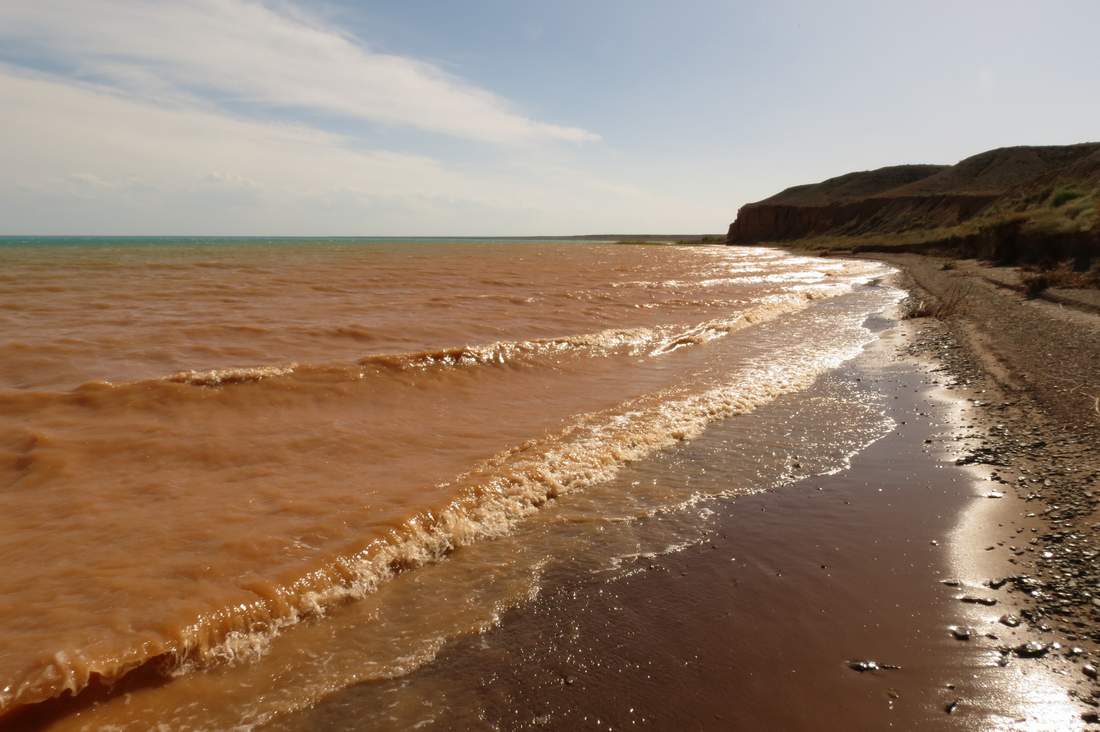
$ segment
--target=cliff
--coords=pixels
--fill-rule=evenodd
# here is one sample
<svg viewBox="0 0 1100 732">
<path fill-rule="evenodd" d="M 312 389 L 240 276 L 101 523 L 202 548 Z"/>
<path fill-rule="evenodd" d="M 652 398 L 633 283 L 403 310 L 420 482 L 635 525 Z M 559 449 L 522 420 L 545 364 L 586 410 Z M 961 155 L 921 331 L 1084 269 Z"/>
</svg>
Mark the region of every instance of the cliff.
<svg viewBox="0 0 1100 732">
<path fill-rule="evenodd" d="M 847 174 L 818 183 L 789 188 L 767 199 L 743 206 L 728 231 L 728 244 L 801 241 L 820 246 L 846 247 L 860 250 L 894 248 L 949 251 L 970 256 L 1006 259 L 1022 257 L 1090 259 L 1100 255 L 1100 142 L 1065 146 L 999 148 L 970 157 L 954 165 L 901 165 Z"/>
</svg>

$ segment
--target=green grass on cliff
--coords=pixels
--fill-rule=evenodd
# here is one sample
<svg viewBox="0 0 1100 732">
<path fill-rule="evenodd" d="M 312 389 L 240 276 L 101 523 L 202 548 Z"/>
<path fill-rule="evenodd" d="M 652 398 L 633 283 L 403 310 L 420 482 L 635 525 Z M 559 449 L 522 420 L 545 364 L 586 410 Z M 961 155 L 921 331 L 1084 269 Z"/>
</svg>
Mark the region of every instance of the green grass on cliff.
<svg viewBox="0 0 1100 732">
<path fill-rule="evenodd" d="M 872 233 L 857 235 L 824 235 L 771 243 L 803 249 L 826 249 L 831 250 L 850 249 L 867 245 L 883 248 L 894 246 L 904 248 L 909 246 L 964 237 L 977 234 L 983 230 L 1013 221 L 1018 221 L 1025 235 L 1049 236 L 1100 229 L 1100 186 L 1095 188 L 1065 187 L 1026 198 L 1011 199 L 997 203 L 978 215 L 957 225 L 948 227 L 939 226 L 925 227 L 917 225 L 903 232 Z"/>
</svg>

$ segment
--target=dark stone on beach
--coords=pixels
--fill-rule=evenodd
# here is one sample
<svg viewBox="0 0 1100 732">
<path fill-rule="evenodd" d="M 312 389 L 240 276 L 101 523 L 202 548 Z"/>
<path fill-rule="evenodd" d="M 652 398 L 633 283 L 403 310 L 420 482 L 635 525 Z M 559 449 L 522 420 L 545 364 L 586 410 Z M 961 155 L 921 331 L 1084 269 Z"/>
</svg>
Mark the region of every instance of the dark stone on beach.
<svg viewBox="0 0 1100 732">
<path fill-rule="evenodd" d="M 941 580 L 941 584 L 950 587 L 962 587 L 962 582 L 957 579 L 945 579 Z"/>
<path fill-rule="evenodd" d="M 890 664 L 882 664 L 873 660 L 853 660 L 847 662 L 849 668 L 860 673 L 870 672 L 874 672 L 882 670 L 900 670 L 901 666 Z"/>
<path fill-rule="evenodd" d="M 1043 643 L 1036 641 L 1031 641 L 1015 647 L 1014 651 L 1017 656 L 1023 658 L 1040 658 L 1045 656 L 1050 652 L 1050 647 Z"/>
<path fill-rule="evenodd" d="M 1081 714 L 1081 719 L 1085 722 L 1089 724 L 1095 724 L 1100 723 L 1100 713 L 1093 711 L 1089 711 Z"/>
<path fill-rule="evenodd" d="M 977 596 L 965 595 L 958 598 L 961 602 L 972 604 L 979 604 L 985 606 L 992 606 L 997 604 L 997 600 L 993 598 L 989 598 Z"/>
<path fill-rule="evenodd" d="M 1088 677 L 1093 679 L 1097 679 L 1098 673 L 1096 667 L 1091 664 L 1087 664 L 1082 667 L 1082 672 Z"/>
<path fill-rule="evenodd" d="M 945 712 L 948 714 L 953 714 L 958 708 L 961 700 L 955 699 L 948 703 L 945 707 Z"/>
<path fill-rule="evenodd" d="M 1014 628 L 1019 626 L 1021 621 L 1018 616 L 1007 614 L 1002 616 L 998 619 L 1000 623 L 1009 627 L 1013 627 Z"/>
<path fill-rule="evenodd" d="M 948 629 L 956 640 L 965 641 L 970 640 L 972 636 L 976 634 L 976 632 L 972 627 L 950 626 Z"/>
</svg>

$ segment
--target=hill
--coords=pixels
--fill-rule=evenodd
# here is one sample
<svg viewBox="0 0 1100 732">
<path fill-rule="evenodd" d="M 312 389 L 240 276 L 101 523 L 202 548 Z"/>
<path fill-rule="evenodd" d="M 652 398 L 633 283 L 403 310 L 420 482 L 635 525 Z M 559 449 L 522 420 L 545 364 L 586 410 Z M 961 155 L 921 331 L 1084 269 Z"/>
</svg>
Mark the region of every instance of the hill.
<svg viewBox="0 0 1100 732">
<path fill-rule="evenodd" d="M 1087 261 L 1100 255 L 1100 142 L 1065 146 L 1029 146 L 998 148 L 965 159 L 954 165 L 902 165 L 846 174 L 817 183 L 789 188 L 769 198 L 742 206 L 726 237 L 729 243 L 750 243 L 796 241 L 829 248 L 934 250 L 1011 261 L 1018 259 L 1071 259 Z"/>
</svg>

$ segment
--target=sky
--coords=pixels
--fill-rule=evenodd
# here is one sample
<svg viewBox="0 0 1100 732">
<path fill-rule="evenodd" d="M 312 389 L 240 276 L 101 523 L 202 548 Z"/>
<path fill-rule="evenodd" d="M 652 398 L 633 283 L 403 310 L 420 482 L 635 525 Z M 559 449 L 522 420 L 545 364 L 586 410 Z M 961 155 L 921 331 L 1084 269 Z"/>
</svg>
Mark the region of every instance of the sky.
<svg viewBox="0 0 1100 732">
<path fill-rule="evenodd" d="M 312 0 L 0 0 L 0 234 L 391 236 L 723 233 L 741 205 L 798 184 L 895 163 L 951 163 L 989 148 L 1023 144 L 1063 144 L 1100 139 L 1100 2 L 900 2 L 564 0 L 469 0 L 465 2 Z"/>
</svg>

